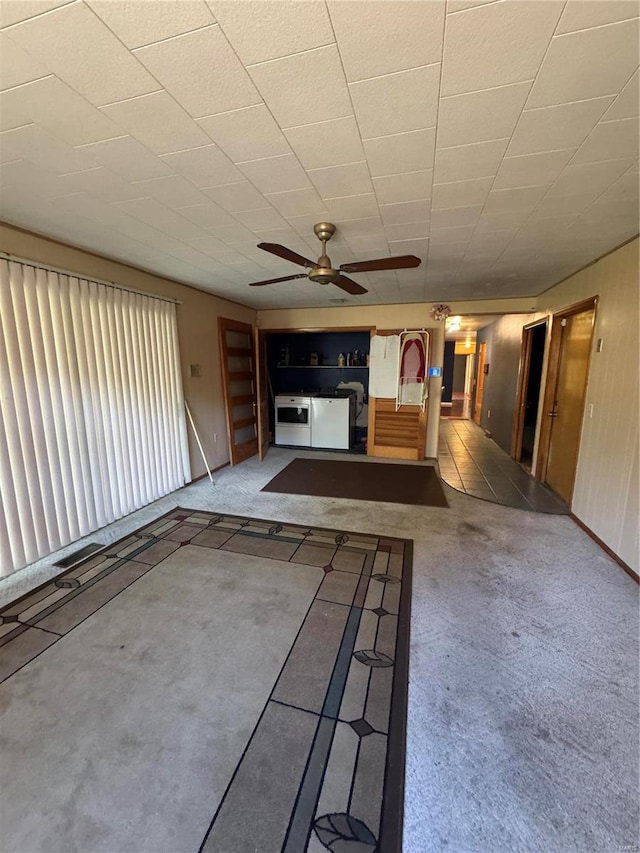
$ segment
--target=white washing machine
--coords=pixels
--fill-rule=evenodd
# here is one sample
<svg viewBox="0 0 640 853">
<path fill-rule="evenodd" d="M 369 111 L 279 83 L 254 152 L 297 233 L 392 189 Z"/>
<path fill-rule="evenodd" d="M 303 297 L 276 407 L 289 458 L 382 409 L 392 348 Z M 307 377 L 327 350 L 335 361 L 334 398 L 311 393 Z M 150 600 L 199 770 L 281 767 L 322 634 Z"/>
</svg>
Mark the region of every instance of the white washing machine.
<svg viewBox="0 0 640 853">
<path fill-rule="evenodd" d="M 315 448 L 336 449 L 349 449 L 354 442 L 356 397 L 354 393 L 337 391 L 325 394 L 321 393 L 311 398 L 311 446 Z"/>
</svg>

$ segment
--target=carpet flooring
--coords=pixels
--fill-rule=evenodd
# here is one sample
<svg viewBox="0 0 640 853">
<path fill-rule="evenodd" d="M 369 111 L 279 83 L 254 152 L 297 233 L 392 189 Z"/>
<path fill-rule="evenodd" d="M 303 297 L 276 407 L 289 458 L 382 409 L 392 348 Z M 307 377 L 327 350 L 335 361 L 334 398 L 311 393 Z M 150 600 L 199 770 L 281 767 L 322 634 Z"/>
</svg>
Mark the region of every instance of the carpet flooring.
<svg viewBox="0 0 640 853">
<path fill-rule="evenodd" d="M 1 686 L 3 765 L 11 767 L 10 784 L 2 788 L 2 853 L 33 851 L 179 851 L 289 853 L 359 850 L 363 853 L 393 853 L 401 849 L 412 541 L 177 508 L 87 559 L 0 612 L 3 682 Z"/>
<path fill-rule="evenodd" d="M 261 491 L 350 499 L 354 501 L 378 501 L 427 506 L 447 507 L 447 502 L 435 467 L 427 465 L 419 465 L 351 462 L 321 459 L 311 459 L 303 457 L 295 459 L 273 478 Z"/>
</svg>

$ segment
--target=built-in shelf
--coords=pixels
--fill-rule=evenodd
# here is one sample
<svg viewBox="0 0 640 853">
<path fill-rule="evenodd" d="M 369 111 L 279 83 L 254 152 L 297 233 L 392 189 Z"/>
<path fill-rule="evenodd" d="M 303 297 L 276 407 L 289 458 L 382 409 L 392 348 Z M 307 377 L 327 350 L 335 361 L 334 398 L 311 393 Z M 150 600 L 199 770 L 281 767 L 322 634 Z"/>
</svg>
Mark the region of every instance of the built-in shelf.
<svg viewBox="0 0 640 853">
<path fill-rule="evenodd" d="M 338 365 L 276 365 L 278 369 L 289 369 L 293 368 L 298 369 L 311 369 L 315 370 L 320 369 L 368 369 L 367 365 L 346 365 L 342 366 Z"/>
</svg>

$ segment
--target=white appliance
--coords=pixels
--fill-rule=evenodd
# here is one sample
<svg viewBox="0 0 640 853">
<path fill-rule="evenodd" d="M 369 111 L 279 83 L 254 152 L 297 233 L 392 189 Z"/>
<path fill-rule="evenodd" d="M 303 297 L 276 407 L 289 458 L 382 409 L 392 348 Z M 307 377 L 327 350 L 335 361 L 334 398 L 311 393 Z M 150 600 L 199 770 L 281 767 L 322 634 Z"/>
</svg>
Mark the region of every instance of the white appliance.
<svg viewBox="0 0 640 853">
<path fill-rule="evenodd" d="M 311 409 L 309 396 L 293 395 L 278 395 L 275 399 L 275 443 L 303 447 L 311 447 Z"/>
<path fill-rule="evenodd" d="M 315 448 L 336 449 L 349 449 L 353 442 L 355 426 L 355 415 L 356 399 L 354 394 L 346 392 L 335 392 L 327 395 L 319 394 L 311 399 L 311 446 Z"/>
</svg>

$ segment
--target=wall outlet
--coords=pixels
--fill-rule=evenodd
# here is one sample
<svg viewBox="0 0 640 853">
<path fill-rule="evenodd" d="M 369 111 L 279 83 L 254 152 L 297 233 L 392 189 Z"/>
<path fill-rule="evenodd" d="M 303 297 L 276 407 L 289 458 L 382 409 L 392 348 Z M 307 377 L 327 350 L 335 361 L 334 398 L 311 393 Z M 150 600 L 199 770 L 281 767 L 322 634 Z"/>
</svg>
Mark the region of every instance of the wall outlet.
<svg viewBox="0 0 640 853">
<path fill-rule="evenodd" d="M 588 409 L 588 415 L 589 419 L 593 418 L 594 404 L 592 403 L 590 403 Z"/>
<path fill-rule="evenodd" d="M 598 353 L 602 352 L 603 346 L 603 339 L 598 337 L 596 347 L 596 352 L 598 352 Z"/>
<path fill-rule="evenodd" d="M 217 443 L 217 433 L 214 433 L 213 436 L 213 442 L 216 443 Z"/>
<path fill-rule="evenodd" d="M 487 418 L 490 418 L 491 416 L 491 411 L 489 408 L 487 411 Z"/>
</svg>

